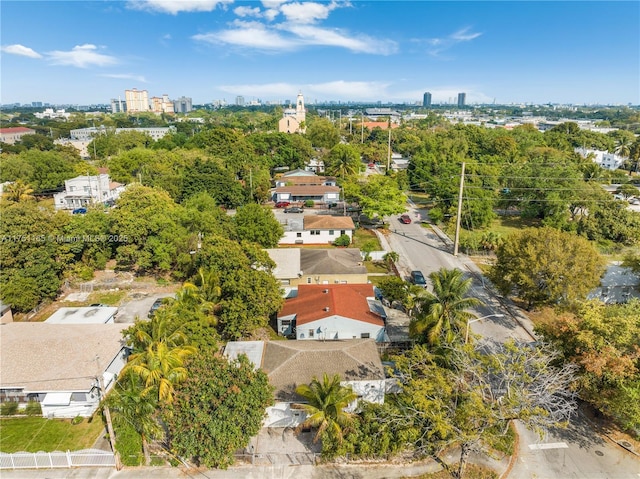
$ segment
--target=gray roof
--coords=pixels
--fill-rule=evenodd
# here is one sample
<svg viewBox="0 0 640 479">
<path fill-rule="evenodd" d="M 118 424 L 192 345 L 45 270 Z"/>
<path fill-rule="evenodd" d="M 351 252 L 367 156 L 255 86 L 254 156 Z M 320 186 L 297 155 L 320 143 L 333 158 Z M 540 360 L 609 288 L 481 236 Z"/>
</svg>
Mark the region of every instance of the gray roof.
<svg viewBox="0 0 640 479">
<path fill-rule="evenodd" d="M 367 274 L 366 268 L 363 264 L 360 249 L 345 248 L 343 249 L 304 249 L 301 251 L 300 266 L 304 274 Z"/>
<path fill-rule="evenodd" d="M 267 341 L 262 360 L 262 369 L 268 374 L 270 382 L 275 388 L 275 396 L 277 400 L 292 401 L 301 399 L 295 392 L 296 387 L 301 384 L 309 384 L 314 377 L 322 379 L 324 372 L 331 376 L 335 374 L 340 375 L 342 381 L 381 380 L 385 378 L 384 371 L 374 339 L 356 339 L 354 340 L 324 341 Z"/>
<path fill-rule="evenodd" d="M 14 322 L 0 325 L 0 387 L 21 387 L 30 392 L 67 391 L 89 391 L 95 375 L 105 371 L 109 364 L 118 354 L 124 346 L 121 331 L 131 325 L 127 324 L 59 324 Z"/>
<path fill-rule="evenodd" d="M 108 307 L 102 306 L 100 307 L 64 307 L 60 308 L 45 321 L 46 323 L 69 324 L 104 324 L 113 318 L 119 309 L 116 307 Z"/>
<path fill-rule="evenodd" d="M 273 271 L 274 276 L 278 279 L 289 279 L 297 277 L 301 270 L 301 252 L 300 248 L 280 248 L 276 249 L 268 249 L 266 250 L 272 260 L 277 264 Z"/>
</svg>

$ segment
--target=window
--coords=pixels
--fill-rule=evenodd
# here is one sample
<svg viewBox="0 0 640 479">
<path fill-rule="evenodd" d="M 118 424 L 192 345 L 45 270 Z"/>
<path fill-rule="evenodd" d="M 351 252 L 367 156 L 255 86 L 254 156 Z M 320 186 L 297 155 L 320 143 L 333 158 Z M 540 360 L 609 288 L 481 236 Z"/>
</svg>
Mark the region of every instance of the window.
<svg viewBox="0 0 640 479">
<path fill-rule="evenodd" d="M 370 333 L 361 333 L 361 337 L 362 339 L 366 339 L 370 338 Z"/>
<path fill-rule="evenodd" d="M 346 230 L 341 230 L 340 234 L 341 236 L 346 234 Z"/>
<path fill-rule="evenodd" d="M 296 233 L 296 237 L 299 238 L 303 237 L 302 236 L 302 234 L 303 233 L 300 232 Z"/>
<path fill-rule="evenodd" d="M 320 235 L 320 230 L 311 230 L 310 233 L 312 235 Z"/>
<path fill-rule="evenodd" d="M 307 284 L 311 284 L 312 279 L 310 278 L 312 277 L 307 277 Z"/>
<path fill-rule="evenodd" d="M 314 336 L 314 331 L 313 329 L 309 329 L 308 332 L 308 336 L 309 338 L 313 338 Z"/>
<path fill-rule="evenodd" d="M 334 230 L 329 230 L 329 235 L 332 236 L 334 235 Z"/>
</svg>

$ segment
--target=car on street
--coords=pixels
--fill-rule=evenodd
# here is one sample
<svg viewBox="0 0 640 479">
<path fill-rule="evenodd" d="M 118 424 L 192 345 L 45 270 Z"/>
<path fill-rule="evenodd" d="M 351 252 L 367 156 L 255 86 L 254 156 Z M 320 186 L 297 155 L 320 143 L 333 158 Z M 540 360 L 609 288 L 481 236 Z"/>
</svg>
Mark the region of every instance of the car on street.
<svg viewBox="0 0 640 479">
<path fill-rule="evenodd" d="M 290 204 L 290 202 L 288 201 L 279 201 L 275 203 L 275 207 L 278 208 L 285 208 L 289 206 Z"/>
<path fill-rule="evenodd" d="M 416 285 L 426 287 L 427 283 L 425 278 L 422 272 L 418 270 L 411 271 L 410 278 L 411 283 L 415 284 Z"/>
<path fill-rule="evenodd" d="M 304 211 L 304 209 L 300 207 L 294 206 L 289 206 L 291 207 L 287 207 L 284 209 L 284 213 L 303 213 Z"/>
<path fill-rule="evenodd" d="M 151 307 L 148 314 L 148 318 L 152 318 L 155 314 L 158 309 L 163 305 L 163 298 L 159 298 L 154 301 L 154 302 Z"/>
<path fill-rule="evenodd" d="M 72 211 L 72 214 L 85 214 L 87 213 L 87 209 L 83 207 L 79 208 L 77 208 Z"/>
<path fill-rule="evenodd" d="M 399 221 L 404 224 L 409 224 L 412 222 L 410 217 L 408 214 L 404 214 L 400 216 Z"/>
</svg>

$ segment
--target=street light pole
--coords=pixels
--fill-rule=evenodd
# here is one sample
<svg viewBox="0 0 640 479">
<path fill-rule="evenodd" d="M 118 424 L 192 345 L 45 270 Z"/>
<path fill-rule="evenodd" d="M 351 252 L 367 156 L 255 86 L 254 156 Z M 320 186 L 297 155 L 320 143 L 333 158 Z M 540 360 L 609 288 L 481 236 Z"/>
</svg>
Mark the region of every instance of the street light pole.
<svg viewBox="0 0 640 479">
<path fill-rule="evenodd" d="M 468 339 L 470 327 L 470 324 L 473 323 L 492 317 L 503 317 L 506 315 L 502 314 L 492 314 L 477 318 L 472 320 L 468 319 L 466 325 L 465 339 L 464 343 L 466 344 L 468 343 Z"/>
</svg>

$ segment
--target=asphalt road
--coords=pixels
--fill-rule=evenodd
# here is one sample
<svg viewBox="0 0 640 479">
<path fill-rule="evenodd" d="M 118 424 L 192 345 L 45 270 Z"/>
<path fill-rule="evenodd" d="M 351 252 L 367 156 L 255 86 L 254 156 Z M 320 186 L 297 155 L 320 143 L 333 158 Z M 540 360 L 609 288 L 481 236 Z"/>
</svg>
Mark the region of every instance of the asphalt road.
<svg viewBox="0 0 640 479">
<path fill-rule="evenodd" d="M 607 439 L 600 437 L 584 418 L 576 416 L 566 430 L 550 430 L 543 440 L 520 425 L 517 431 L 521 432 L 518 459 L 508 476 L 509 479 L 621 479 L 640 478 L 640 458 Z M 401 224 L 396 217 L 389 220 L 392 233 L 386 237 L 387 244 L 401 256 L 398 265 L 402 275 L 408 277 L 410 271 L 416 269 L 421 270 L 426 275 L 441 268 L 458 268 L 466 272 L 473 280 L 470 295 L 479 298 L 484 302 L 484 306 L 476 308 L 477 317 L 499 314 L 503 317 L 491 317 L 469 324 L 473 333 L 501 341 L 513 338 L 525 341 L 534 341 L 533 326 L 529 319 L 506 298 L 502 298 L 494 291 L 477 266 L 466 255 L 453 256 L 451 240 L 441 238 L 433 229 L 414 221 L 410 224 Z M 408 214 L 415 220 L 425 219 L 417 208 L 410 208 Z"/>
</svg>

